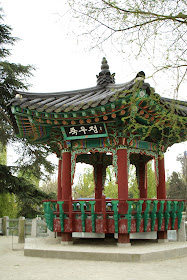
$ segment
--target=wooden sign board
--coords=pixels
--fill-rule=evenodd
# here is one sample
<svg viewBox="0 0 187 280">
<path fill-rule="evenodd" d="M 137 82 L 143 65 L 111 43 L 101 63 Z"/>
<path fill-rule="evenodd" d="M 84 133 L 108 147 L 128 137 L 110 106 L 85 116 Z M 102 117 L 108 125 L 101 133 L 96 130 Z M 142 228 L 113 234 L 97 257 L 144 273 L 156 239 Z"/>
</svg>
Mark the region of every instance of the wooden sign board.
<svg viewBox="0 0 187 280">
<path fill-rule="evenodd" d="M 106 126 L 104 123 L 100 123 L 96 124 L 92 124 L 76 125 L 61 127 L 61 130 L 66 141 L 67 140 L 83 139 L 90 138 L 95 138 L 104 137 L 108 137 Z"/>
</svg>

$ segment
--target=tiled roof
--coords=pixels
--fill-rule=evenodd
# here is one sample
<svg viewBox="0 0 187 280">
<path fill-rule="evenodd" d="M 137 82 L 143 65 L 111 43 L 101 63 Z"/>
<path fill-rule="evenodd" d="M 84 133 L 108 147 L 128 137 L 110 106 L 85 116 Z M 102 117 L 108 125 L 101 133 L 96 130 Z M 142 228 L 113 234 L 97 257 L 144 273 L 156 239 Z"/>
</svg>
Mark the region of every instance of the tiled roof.
<svg viewBox="0 0 187 280">
<path fill-rule="evenodd" d="M 10 105 L 19 107 L 25 109 L 35 110 L 39 112 L 53 113 L 69 112 L 73 112 L 90 109 L 112 103 L 117 100 L 122 99 L 130 92 L 131 92 L 133 87 L 144 89 L 149 93 L 150 91 L 150 85 L 144 82 L 145 75 L 143 71 L 139 72 L 134 79 L 129 82 L 122 84 L 115 84 L 114 78 L 115 74 L 110 74 L 109 67 L 105 58 L 103 58 L 101 69 L 101 71 L 97 77 L 97 85 L 94 87 L 84 89 L 69 91 L 49 93 L 41 93 L 21 92 L 17 92 L 16 96 L 11 100 Z M 183 116 L 187 116 L 187 102 L 177 101 L 167 98 L 163 98 L 159 96 L 160 102 L 168 109 L 173 103 L 175 106 L 175 113 Z"/>
<path fill-rule="evenodd" d="M 27 108 L 32 110 L 36 110 L 40 112 L 59 112 L 63 111 L 67 112 L 70 111 L 85 110 L 89 108 L 89 107 L 93 108 L 99 105 L 104 105 L 107 103 L 114 102 L 117 98 L 122 98 L 126 95 L 125 91 L 129 90 L 134 84 L 134 79 L 131 82 L 124 84 L 117 85 L 111 84 L 104 86 L 98 86 L 90 88 L 79 90 L 63 92 L 51 93 L 45 94 L 47 93 L 39 93 L 19 92 L 13 100 L 11 100 L 11 105 L 15 106 L 17 105 L 23 108 Z"/>
<path fill-rule="evenodd" d="M 161 96 L 160 101 L 166 108 L 169 108 L 173 103 L 175 107 L 175 113 L 176 113 L 183 116 L 187 116 L 187 102 L 183 101 L 176 100 L 162 97 Z"/>
</svg>

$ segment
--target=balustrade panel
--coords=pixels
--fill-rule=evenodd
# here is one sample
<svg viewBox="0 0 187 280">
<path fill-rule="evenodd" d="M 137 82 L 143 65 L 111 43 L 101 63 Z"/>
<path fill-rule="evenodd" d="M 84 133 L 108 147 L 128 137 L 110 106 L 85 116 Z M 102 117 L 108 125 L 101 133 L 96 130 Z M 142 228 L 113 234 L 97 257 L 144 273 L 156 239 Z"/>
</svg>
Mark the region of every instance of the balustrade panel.
<svg viewBox="0 0 187 280">
<path fill-rule="evenodd" d="M 112 199 L 106 199 L 103 197 L 101 201 L 102 207 L 102 211 L 96 211 L 95 206 L 97 201 L 96 199 L 74 200 L 70 199 L 69 202 L 69 211 L 64 211 L 64 203 L 69 201 L 56 201 L 58 200 L 44 201 L 44 209 L 47 226 L 51 231 L 60 232 L 82 232 L 105 233 L 126 233 L 158 231 L 163 231 L 180 228 L 180 226 L 184 204 L 184 200 L 151 199 L 130 199 L 123 201 Z M 119 213 L 119 203 L 128 205 L 128 210 L 124 213 Z"/>
</svg>

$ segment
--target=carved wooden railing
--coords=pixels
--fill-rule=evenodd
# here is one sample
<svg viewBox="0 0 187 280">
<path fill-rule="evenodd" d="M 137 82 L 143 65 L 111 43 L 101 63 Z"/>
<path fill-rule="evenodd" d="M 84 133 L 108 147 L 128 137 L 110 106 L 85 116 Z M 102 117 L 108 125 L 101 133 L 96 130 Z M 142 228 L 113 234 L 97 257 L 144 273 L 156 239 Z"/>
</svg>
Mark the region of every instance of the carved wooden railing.
<svg viewBox="0 0 187 280">
<path fill-rule="evenodd" d="M 169 229 L 179 229 L 181 222 L 183 209 L 185 200 L 180 200 L 172 199 L 174 200 L 162 199 L 129 199 L 124 201 L 112 199 L 107 199 L 103 196 L 102 200 L 94 199 L 72 200 L 71 198 L 67 201 L 47 200 L 43 202 L 47 226 L 51 231 L 62 232 L 81 232 L 126 233 L 138 232 L 155 231 L 163 231 Z M 119 211 L 119 205 L 125 206 L 125 212 Z M 100 211 L 95 210 L 97 204 L 100 204 Z"/>
</svg>

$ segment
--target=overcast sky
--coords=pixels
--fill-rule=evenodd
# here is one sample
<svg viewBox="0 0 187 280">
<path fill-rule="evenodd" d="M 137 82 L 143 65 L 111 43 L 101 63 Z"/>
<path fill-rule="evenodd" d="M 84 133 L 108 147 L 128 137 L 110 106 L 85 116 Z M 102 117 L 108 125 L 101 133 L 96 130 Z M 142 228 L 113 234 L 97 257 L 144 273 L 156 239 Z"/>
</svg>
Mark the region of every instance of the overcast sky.
<svg viewBox="0 0 187 280">
<path fill-rule="evenodd" d="M 32 85 L 29 90 L 32 92 L 54 92 L 91 87 L 96 85 L 96 76 L 100 71 L 101 62 L 103 55 L 107 58 L 111 73 L 116 73 L 116 83 L 122 83 L 127 82 L 135 77 L 136 73 L 142 70 L 146 73 L 146 77 L 150 75 L 150 69 L 148 64 L 143 60 L 138 60 L 129 62 L 124 59 L 122 53 L 120 53 L 114 48 L 109 43 L 104 50 L 95 49 L 90 50 L 91 43 L 80 36 L 78 38 L 75 34 L 81 34 L 79 20 L 73 20 L 70 15 L 64 1 L 60 0 L 26 0 L 0 0 L 6 17 L 4 22 L 13 28 L 12 34 L 20 39 L 12 49 L 12 55 L 9 59 L 9 61 L 25 65 L 30 64 L 36 68 L 34 75 L 29 81 Z M 180 171 L 180 164 L 175 161 L 177 155 L 187 150 L 187 144 L 186 143 L 173 145 L 165 155 L 166 163 L 166 169 L 169 169 L 170 173 L 174 170 Z M 163 96 L 169 95 L 167 89 L 172 81 L 166 80 L 159 76 L 157 81 L 150 79 L 145 80 L 155 88 L 157 92 Z"/>
</svg>

